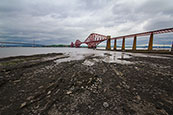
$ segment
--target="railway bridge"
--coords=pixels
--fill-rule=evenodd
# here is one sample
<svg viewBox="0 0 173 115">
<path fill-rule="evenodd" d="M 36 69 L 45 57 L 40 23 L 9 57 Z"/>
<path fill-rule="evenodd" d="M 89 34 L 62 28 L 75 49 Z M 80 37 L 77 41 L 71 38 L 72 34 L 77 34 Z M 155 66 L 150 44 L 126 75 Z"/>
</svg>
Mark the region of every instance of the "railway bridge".
<svg viewBox="0 0 173 115">
<path fill-rule="evenodd" d="M 88 48 L 96 48 L 98 44 L 99 44 L 104 41 L 107 41 L 106 48 L 107 50 L 111 50 L 111 40 L 114 40 L 114 48 L 112 49 L 117 50 L 117 41 L 118 39 L 122 39 L 122 46 L 121 50 L 124 51 L 125 49 L 125 39 L 131 38 L 135 38 L 133 39 L 133 43 L 132 50 L 135 51 L 136 51 L 136 47 L 137 37 L 142 36 L 148 36 L 150 37 L 149 40 L 148 50 L 151 51 L 152 51 L 153 47 L 153 43 L 154 35 L 156 34 L 160 34 L 173 32 L 173 28 L 165 28 L 167 29 L 163 29 L 151 31 L 139 33 L 127 35 L 115 37 L 107 36 L 95 33 L 91 33 L 86 39 L 84 42 L 79 41 L 81 40 L 76 40 L 76 41 L 73 45 L 73 41 L 71 44 L 71 47 L 75 46 L 76 47 L 80 47 L 80 45 L 84 43 L 88 45 Z"/>
</svg>

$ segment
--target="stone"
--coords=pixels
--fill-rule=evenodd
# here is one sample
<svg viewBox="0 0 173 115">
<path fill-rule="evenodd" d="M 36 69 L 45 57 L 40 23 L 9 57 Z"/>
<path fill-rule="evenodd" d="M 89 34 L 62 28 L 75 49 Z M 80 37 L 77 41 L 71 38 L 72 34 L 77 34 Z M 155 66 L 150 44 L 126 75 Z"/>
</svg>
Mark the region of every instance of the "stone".
<svg viewBox="0 0 173 115">
<path fill-rule="evenodd" d="M 26 99 L 29 100 L 33 99 L 33 96 L 30 96 Z"/>
<path fill-rule="evenodd" d="M 12 82 L 17 83 L 21 81 L 22 80 L 16 80 Z"/>
<path fill-rule="evenodd" d="M 39 89 L 43 88 L 43 86 L 39 86 Z"/>
<path fill-rule="evenodd" d="M 67 94 L 71 94 L 73 92 L 71 91 L 67 91 Z"/>
<path fill-rule="evenodd" d="M 141 97 L 138 95 L 136 96 L 137 100 L 141 100 Z"/>
<path fill-rule="evenodd" d="M 52 92 L 50 91 L 46 94 L 48 95 Z"/>
<path fill-rule="evenodd" d="M 24 108 L 22 107 L 26 106 L 27 103 L 25 102 L 21 104 L 20 108 Z"/>
<path fill-rule="evenodd" d="M 120 89 L 122 88 L 118 85 L 117 84 L 116 88 Z"/>
<path fill-rule="evenodd" d="M 109 107 L 109 104 L 106 102 L 104 102 L 103 105 L 105 108 Z"/>
</svg>

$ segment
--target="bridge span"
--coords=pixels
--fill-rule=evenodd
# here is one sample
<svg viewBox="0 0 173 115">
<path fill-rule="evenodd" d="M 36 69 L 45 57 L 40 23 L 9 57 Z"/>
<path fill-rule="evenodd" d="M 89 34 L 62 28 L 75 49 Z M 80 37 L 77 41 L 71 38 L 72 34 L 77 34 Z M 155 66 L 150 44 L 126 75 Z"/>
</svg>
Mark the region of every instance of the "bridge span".
<svg viewBox="0 0 173 115">
<path fill-rule="evenodd" d="M 124 51 L 125 49 L 125 39 L 130 38 L 134 38 L 133 43 L 132 50 L 135 51 L 136 51 L 136 47 L 137 37 L 142 36 L 150 36 L 149 41 L 148 50 L 151 51 L 152 51 L 153 47 L 153 43 L 154 35 L 156 34 L 160 34 L 173 32 L 173 28 L 165 28 L 167 29 L 163 29 L 151 31 L 139 33 L 127 35 L 115 37 L 107 36 L 95 33 L 92 33 L 88 36 L 84 42 L 79 41 L 81 40 L 76 40 L 76 41 L 73 45 L 73 41 L 71 44 L 71 47 L 75 46 L 76 47 L 80 47 L 80 45 L 84 43 L 88 45 L 88 48 L 96 48 L 97 45 L 104 41 L 107 41 L 106 48 L 107 50 L 111 50 L 111 40 L 114 40 L 114 50 L 117 50 L 117 39 L 122 39 L 122 46 L 121 50 Z"/>
</svg>

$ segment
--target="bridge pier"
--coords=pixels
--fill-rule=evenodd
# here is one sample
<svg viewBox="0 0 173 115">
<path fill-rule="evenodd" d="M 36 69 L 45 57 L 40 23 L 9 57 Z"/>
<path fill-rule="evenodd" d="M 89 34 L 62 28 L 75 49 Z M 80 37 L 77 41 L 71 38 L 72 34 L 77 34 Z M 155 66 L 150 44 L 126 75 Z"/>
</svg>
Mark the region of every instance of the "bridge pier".
<svg viewBox="0 0 173 115">
<path fill-rule="evenodd" d="M 153 47 L 153 33 L 151 33 L 149 41 L 148 50 L 151 51 L 152 51 Z"/>
<path fill-rule="evenodd" d="M 172 55 L 173 53 L 173 43 L 172 41 L 171 53 Z"/>
<path fill-rule="evenodd" d="M 70 47 L 74 47 L 74 43 L 72 41 Z"/>
<path fill-rule="evenodd" d="M 136 42 L 137 36 L 134 36 L 133 45 L 133 46 L 132 50 L 135 51 L 136 51 Z"/>
<path fill-rule="evenodd" d="M 118 49 L 117 48 L 116 43 L 116 38 L 114 41 L 114 50 Z"/>
<path fill-rule="evenodd" d="M 123 37 L 122 46 L 122 51 L 125 51 L 125 37 Z"/>
<path fill-rule="evenodd" d="M 111 50 L 111 36 L 107 36 L 107 41 L 106 50 Z"/>
</svg>

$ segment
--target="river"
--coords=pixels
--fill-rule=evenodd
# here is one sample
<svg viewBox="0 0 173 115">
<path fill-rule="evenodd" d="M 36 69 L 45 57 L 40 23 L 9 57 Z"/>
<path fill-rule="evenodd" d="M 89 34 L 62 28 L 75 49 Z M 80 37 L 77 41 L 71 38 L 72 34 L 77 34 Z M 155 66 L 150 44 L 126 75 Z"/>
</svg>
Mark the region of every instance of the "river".
<svg viewBox="0 0 173 115">
<path fill-rule="evenodd" d="M 102 57 L 102 60 L 93 60 L 96 61 L 102 61 L 110 63 L 119 63 L 124 64 L 122 63 L 129 64 L 131 63 L 129 62 L 121 59 L 127 58 L 131 58 L 133 56 L 147 57 L 151 57 L 164 58 L 161 56 L 155 56 L 147 54 L 135 53 L 120 52 L 114 51 L 106 51 L 96 50 L 85 48 L 62 48 L 64 47 L 58 48 L 41 48 L 23 47 L 8 47 L 4 48 L 0 48 L 0 58 L 10 57 L 19 56 L 26 56 L 38 54 L 56 53 L 64 53 L 64 54 L 69 56 L 69 58 L 67 58 L 55 61 L 57 62 L 57 63 L 69 61 L 74 60 L 79 60 L 83 59 L 87 56 L 92 56 L 90 55 Z M 87 62 L 90 63 L 92 62 Z"/>
</svg>

